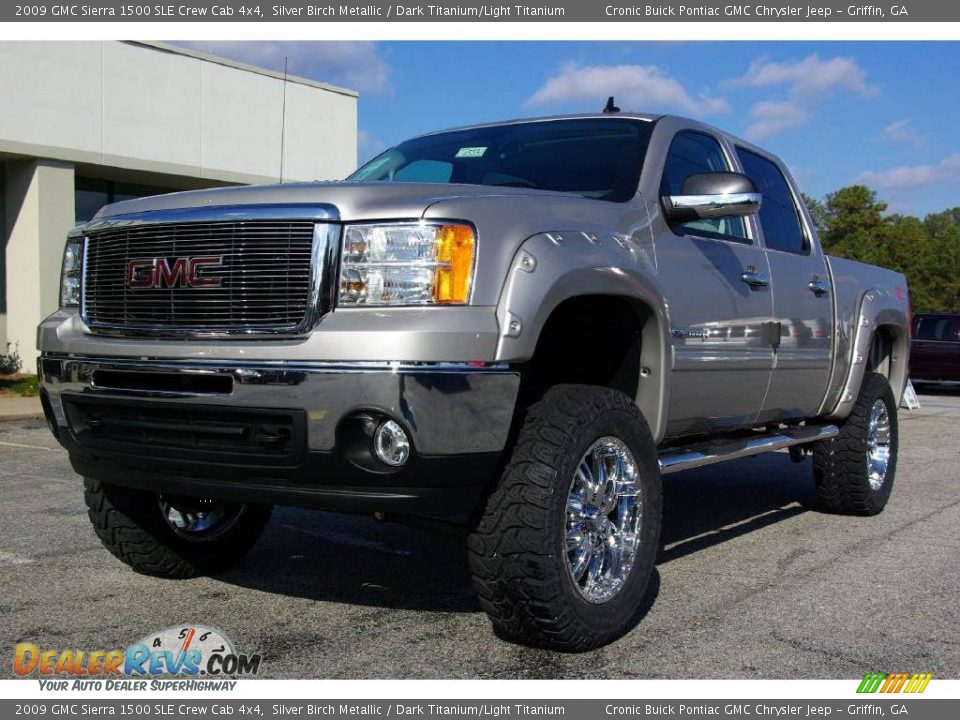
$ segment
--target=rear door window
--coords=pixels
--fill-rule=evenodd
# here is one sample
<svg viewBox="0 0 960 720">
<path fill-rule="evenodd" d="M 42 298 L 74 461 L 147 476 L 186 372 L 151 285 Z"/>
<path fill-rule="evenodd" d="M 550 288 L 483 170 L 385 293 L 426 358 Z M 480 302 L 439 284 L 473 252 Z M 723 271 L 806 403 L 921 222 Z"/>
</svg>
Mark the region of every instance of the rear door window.
<svg viewBox="0 0 960 720">
<path fill-rule="evenodd" d="M 738 146 L 737 153 L 745 173 L 751 180 L 762 195 L 762 203 L 759 213 L 759 218 L 766 247 L 770 249 L 797 254 L 808 254 L 809 246 L 792 193 L 784 176 L 776 164 L 766 158 Z"/>
</svg>

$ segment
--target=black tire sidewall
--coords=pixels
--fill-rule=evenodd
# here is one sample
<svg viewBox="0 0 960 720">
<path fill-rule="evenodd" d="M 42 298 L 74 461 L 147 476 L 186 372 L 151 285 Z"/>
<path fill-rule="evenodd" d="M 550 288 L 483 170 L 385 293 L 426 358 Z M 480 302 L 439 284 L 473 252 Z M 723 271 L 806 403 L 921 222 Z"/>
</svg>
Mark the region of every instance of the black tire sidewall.
<svg viewBox="0 0 960 720">
<path fill-rule="evenodd" d="M 876 400 L 882 400 L 886 407 L 888 415 L 890 428 L 890 452 L 886 474 L 882 485 L 876 490 L 869 486 L 867 457 L 866 456 L 866 436 L 864 440 L 863 465 L 864 481 L 870 490 L 871 501 L 876 508 L 881 509 L 886 505 L 892 492 L 896 473 L 899 450 L 899 439 L 897 409 L 896 402 L 889 384 L 883 376 L 873 374 L 868 379 L 864 410 L 866 414 L 868 428 L 871 410 Z"/>
<path fill-rule="evenodd" d="M 586 627 L 620 626 L 629 622 L 641 606 L 653 568 L 659 547 L 660 521 L 660 476 L 656 450 L 648 430 L 633 412 L 618 409 L 606 411 L 586 422 L 575 441 L 564 453 L 564 458 L 557 470 L 556 488 L 551 509 L 550 541 L 560 565 L 559 573 L 564 594 L 569 607 Z M 628 577 L 616 595 L 604 603 L 592 603 L 585 599 L 578 590 L 569 572 L 565 541 L 566 505 L 570 486 L 581 457 L 594 442 L 609 435 L 625 442 L 632 454 L 638 469 L 641 500 L 641 540 L 633 566 Z"/>
<path fill-rule="evenodd" d="M 839 435 L 830 440 L 817 443 L 814 448 L 814 478 L 821 507 L 830 512 L 850 515 L 869 516 L 879 514 L 885 507 L 892 493 L 896 475 L 899 451 L 899 432 L 896 400 L 887 377 L 873 372 L 864 375 L 857 400 L 849 416 L 841 423 Z M 890 425 L 890 451 L 887 470 L 883 484 L 877 490 L 871 487 L 868 475 L 867 446 L 870 418 L 873 406 L 879 399 L 886 406 Z"/>
<path fill-rule="evenodd" d="M 259 537 L 271 514 L 271 505 L 243 504 L 240 514 L 229 528 L 211 539 L 202 541 L 192 541 L 179 536 L 164 520 L 156 492 L 100 483 L 100 490 L 114 507 L 143 532 L 164 548 L 196 568 L 198 572 L 211 571 L 231 564 L 246 554 Z"/>
</svg>

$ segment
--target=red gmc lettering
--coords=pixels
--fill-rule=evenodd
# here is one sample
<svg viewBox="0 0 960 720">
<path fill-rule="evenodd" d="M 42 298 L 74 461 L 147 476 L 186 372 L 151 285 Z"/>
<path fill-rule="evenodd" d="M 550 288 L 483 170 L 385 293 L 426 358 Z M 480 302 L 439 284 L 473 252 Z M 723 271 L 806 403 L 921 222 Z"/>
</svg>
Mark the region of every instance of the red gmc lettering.
<svg viewBox="0 0 960 720">
<path fill-rule="evenodd" d="M 221 278 L 213 278 L 203 277 L 199 275 L 199 271 L 205 266 L 216 266 L 222 264 L 222 257 L 207 256 L 209 257 L 197 257 L 189 259 L 189 270 L 187 284 L 191 287 L 219 287 L 221 283 Z"/>
<path fill-rule="evenodd" d="M 177 258 L 171 267 L 170 262 L 165 258 L 158 258 L 156 266 L 154 284 L 157 287 L 165 287 L 172 288 L 180 286 L 188 286 L 187 258 Z"/>
<path fill-rule="evenodd" d="M 134 259 L 128 262 L 126 273 L 126 284 L 130 289 L 187 287 L 191 288 L 218 287 L 222 285 L 222 278 L 206 277 L 201 274 L 204 268 L 222 265 L 223 258 L 216 256 L 202 256 L 190 258 L 176 258 L 172 262 L 166 258 L 148 258 Z"/>
<path fill-rule="evenodd" d="M 134 259 L 129 262 L 127 266 L 126 281 L 128 287 L 133 288 L 149 288 L 153 286 L 154 282 L 154 277 L 155 259 Z M 141 272 L 148 269 L 150 272 Z"/>
</svg>

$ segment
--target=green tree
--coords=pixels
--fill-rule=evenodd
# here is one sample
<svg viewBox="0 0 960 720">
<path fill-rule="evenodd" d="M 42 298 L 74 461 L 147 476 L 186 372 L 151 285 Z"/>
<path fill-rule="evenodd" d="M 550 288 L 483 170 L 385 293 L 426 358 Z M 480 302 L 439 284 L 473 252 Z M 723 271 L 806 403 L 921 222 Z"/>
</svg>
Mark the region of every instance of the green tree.
<svg viewBox="0 0 960 720">
<path fill-rule="evenodd" d="M 929 274 L 926 280 L 930 285 L 933 298 L 931 309 L 942 311 L 960 311 L 960 206 L 942 212 L 927 215 L 922 222 L 930 242 L 929 249 Z"/>
<path fill-rule="evenodd" d="M 844 257 L 879 264 L 885 251 L 887 235 L 891 225 L 890 218 L 884 215 L 888 204 L 878 200 L 875 192 L 862 184 L 842 188 L 826 196 L 824 203 L 823 228 L 821 240 L 827 252 Z"/>
<path fill-rule="evenodd" d="M 914 311 L 960 311 L 960 207 L 928 215 L 922 220 L 912 216 L 886 213 L 888 205 L 877 197 L 876 191 L 862 185 L 852 185 L 829 194 L 821 201 L 807 196 L 803 197 L 826 252 L 833 255 L 887 267 L 903 273 L 908 279 Z"/>
<path fill-rule="evenodd" d="M 890 218 L 890 227 L 887 231 L 881 260 L 877 263 L 902 273 L 907 277 L 914 309 L 928 311 L 941 309 L 935 290 L 936 286 L 937 258 L 933 243 L 922 221 L 912 216 L 895 215 Z"/>
<path fill-rule="evenodd" d="M 826 229 L 826 223 L 827 211 L 824 202 L 807 195 L 806 193 L 802 193 L 802 200 L 806 206 L 818 235 L 822 236 Z"/>
</svg>

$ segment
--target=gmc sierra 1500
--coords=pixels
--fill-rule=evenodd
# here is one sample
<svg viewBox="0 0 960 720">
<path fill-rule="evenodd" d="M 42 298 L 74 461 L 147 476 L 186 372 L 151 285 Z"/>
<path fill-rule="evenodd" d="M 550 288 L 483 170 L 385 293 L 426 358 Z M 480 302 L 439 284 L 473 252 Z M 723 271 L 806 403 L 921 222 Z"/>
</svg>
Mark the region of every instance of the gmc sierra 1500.
<svg viewBox="0 0 960 720">
<path fill-rule="evenodd" d="M 464 516 L 469 524 L 468 559 L 481 603 L 504 638 L 566 650 L 594 648 L 624 633 L 639 610 L 659 547 L 662 474 L 787 447 L 796 460 L 813 453 L 813 480 L 824 508 L 837 513 L 876 514 L 890 498 L 897 458 L 897 403 L 905 384 L 909 349 L 907 285 L 898 273 L 824 255 L 799 193 L 783 164 L 770 153 L 708 126 L 677 117 L 610 113 L 498 123 L 425 135 L 383 152 L 344 182 L 228 188 L 133 200 L 109 206 L 67 238 L 59 309 L 39 327 L 43 404 L 50 426 L 84 480 L 91 521 L 108 550 L 138 571 L 172 578 L 213 571 L 241 558 L 259 537 L 274 503 L 356 512 Z"/>
</svg>

